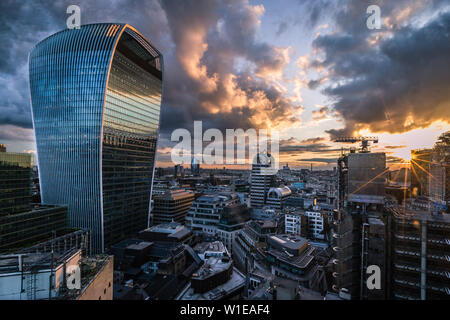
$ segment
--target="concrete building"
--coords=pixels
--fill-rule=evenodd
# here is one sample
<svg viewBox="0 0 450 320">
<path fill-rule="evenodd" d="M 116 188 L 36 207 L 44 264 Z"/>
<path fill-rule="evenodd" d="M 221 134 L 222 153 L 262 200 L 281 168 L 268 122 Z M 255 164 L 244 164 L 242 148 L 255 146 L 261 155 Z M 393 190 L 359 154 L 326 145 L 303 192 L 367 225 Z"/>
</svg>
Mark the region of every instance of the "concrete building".
<svg viewBox="0 0 450 320">
<path fill-rule="evenodd" d="M 0 300 L 41 300 L 45 299 L 72 300 L 112 300 L 113 284 L 113 256 L 103 256 L 83 257 L 81 250 L 71 249 L 62 253 L 37 253 L 15 254 L 0 256 Z M 79 276 L 79 286 L 68 284 L 68 275 L 73 273 Z"/>
<path fill-rule="evenodd" d="M 394 299 L 411 300 L 446 300 L 450 299 L 450 216 L 444 213 L 436 215 L 425 212 L 412 212 L 402 213 L 393 211 L 392 220 L 392 252 L 392 264 L 390 297 Z"/>
<path fill-rule="evenodd" d="M 350 294 L 352 299 L 358 299 L 362 298 L 361 284 L 365 270 L 362 263 L 363 237 L 363 226 L 370 216 L 378 216 L 383 213 L 385 204 L 386 166 L 386 155 L 382 153 L 372 153 L 364 151 L 358 153 L 352 152 L 342 155 L 338 160 L 338 209 L 334 214 L 333 220 L 332 245 L 335 255 L 333 262 L 333 292 L 338 293 L 344 289 Z"/>
<path fill-rule="evenodd" d="M 190 282 L 181 292 L 175 300 L 218 300 L 238 298 L 241 296 L 245 285 L 245 276 L 233 266 L 233 261 L 225 246 L 219 240 L 211 243 L 202 243 L 196 246 L 194 249 L 205 263 L 193 274 Z"/>
<path fill-rule="evenodd" d="M 315 211 L 306 211 L 305 214 L 307 216 L 308 224 L 308 234 L 312 239 L 316 239 L 323 240 L 326 238 L 325 229 L 326 220 L 325 215 L 321 212 L 317 210 L 313 210 Z"/>
<path fill-rule="evenodd" d="M 266 206 L 271 208 L 280 210 L 284 208 L 286 204 L 287 199 L 291 196 L 292 192 L 291 191 L 288 187 L 284 186 L 285 187 L 271 188 L 269 190 L 267 196 L 266 202 Z"/>
<path fill-rule="evenodd" d="M 138 237 L 140 239 L 151 242 L 172 242 L 188 244 L 192 242 L 193 235 L 192 231 L 187 228 L 183 225 L 177 222 L 172 222 L 153 226 L 139 232 Z"/>
<path fill-rule="evenodd" d="M 227 206 L 240 203 L 239 197 L 233 193 L 220 193 L 216 194 L 207 194 L 201 196 L 193 202 L 186 216 L 185 225 L 196 234 L 200 234 L 202 233 L 210 235 L 215 235 L 217 231 L 217 226 L 219 223 L 222 210 Z"/>
<path fill-rule="evenodd" d="M 151 222 L 152 226 L 162 224 L 169 223 L 173 221 L 181 223 L 184 223 L 185 218 L 187 213 L 193 202 L 195 197 L 193 192 L 182 189 L 171 189 L 165 191 L 164 194 L 158 195 L 153 195 L 153 206 L 151 214 Z"/>
<path fill-rule="evenodd" d="M 305 237 L 307 236 L 308 228 L 308 219 L 303 210 L 294 210 L 285 213 L 285 233 L 297 235 Z"/>
<path fill-rule="evenodd" d="M 296 281 L 303 287 L 320 292 L 326 292 L 327 286 L 324 269 L 319 264 L 315 257 L 317 250 L 322 250 L 308 244 L 308 240 L 299 236 L 282 234 L 283 235 L 272 235 L 267 238 L 268 242 L 267 259 L 270 265 L 272 274 L 278 277 L 289 279 Z"/>
<path fill-rule="evenodd" d="M 233 258 L 238 269 L 245 273 L 259 269 L 265 271 L 268 269 L 267 265 L 265 249 L 267 248 L 267 237 L 276 233 L 278 228 L 277 222 L 273 220 L 250 220 L 236 236 L 233 245 Z"/>
</svg>

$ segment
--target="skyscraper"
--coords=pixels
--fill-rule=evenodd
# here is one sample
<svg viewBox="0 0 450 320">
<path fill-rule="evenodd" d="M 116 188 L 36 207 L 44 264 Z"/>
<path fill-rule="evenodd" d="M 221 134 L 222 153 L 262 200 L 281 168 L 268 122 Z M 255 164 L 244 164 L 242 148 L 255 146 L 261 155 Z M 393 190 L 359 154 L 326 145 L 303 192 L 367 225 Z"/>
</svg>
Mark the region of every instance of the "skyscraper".
<svg viewBox="0 0 450 320">
<path fill-rule="evenodd" d="M 191 174 L 194 176 L 200 176 L 200 164 L 196 157 L 192 157 L 191 164 Z"/>
<path fill-rule="evenodd" d="M 148 226 L 149 208 L 157 142 L 162 94 L 163 62 L 162 55 L 135 29 L 128 24 L 86 24 L 79 29 L 66 29 L 47 38 L 35 46 L 29 59 L 33 122 L 36 139 L 42 201 L 46 204 L 65 204 L 69 206 L 69 222 L 71 226 L 91 229 L 94 251 L 103 251 L 112 244 Z"/>
<path fill-rule="evenodd" d="M 253 161 L 252 166 L 251 177 L 250 200 L 250 206 L 253 208 L 262 208 L 266 204 L 267 196 L 268 192 L 270 188 L 275 186 L 275 175 L 271 169 L 274 162 L 274 158 L 269 154 L 265 153 L 261 153 L 256 155 Z"/>
</svg>

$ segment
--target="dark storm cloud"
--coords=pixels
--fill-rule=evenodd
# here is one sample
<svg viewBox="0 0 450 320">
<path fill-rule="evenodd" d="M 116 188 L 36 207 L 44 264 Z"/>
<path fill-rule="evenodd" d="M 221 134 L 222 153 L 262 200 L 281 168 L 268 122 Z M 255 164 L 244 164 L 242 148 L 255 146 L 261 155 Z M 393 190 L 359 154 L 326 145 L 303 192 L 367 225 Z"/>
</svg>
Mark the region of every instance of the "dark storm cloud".
<svg viewBox="0 0 450 320">
<path fill-rule="evenodd" d="M 301 108 L 292 104 L 284 95 L 264 80 L 264 76 L 280 76 L 289 58 L 283 48 L 277 48 L 267 43 L 256 40 L 256 34 L 259 27 L 259 22 L 264 10 L 262 6 L 253 6 L 244 0 L 220 1 L 184 1 L 181 7 L 179 1 L 163 1 L 162 6 L 167 13 L 171 36 L 176 46 L 177 63 L 184 74 L 168 75 L 166 102 L 176 108 L 186 108 L 190 113 L 182 116 L 187 126 L 194 120 L 203 120 L 204 127 L 231 128 L 265 127 L 271 122 L 277 123 L 282 121 L 295 122 L 295 115 Z M 236 67 L 237 58 L 251 66 L 252 70 Z"/>
<path fill-rule="evenodd" d="M 372 132 L 399 133 L 428 126 L 438 120 L 448 121 L 450 117 L 450 72 L 450 13 L 442 9 L 444 1 L 377 1 L 373 3 L 365 1 L 351 1 L 335 14 L 338 32 L 318 36 L 313 43 L 314 47 L 324 54 L 324 59 L 314 61 L 310 66 L 325 68 L 328 72 L 327 77 L 329 81 L 323 92 L 334 100 L 333 111 L 344 120 L 345 125 L 344 129 L 334 129 L 327 131 L 333 137 L 344 135 L 352 135 L 356 130 L 369 128 Z M 379 32 L 380 39 L 376 39 L 378 31 L 366 28 L 366 9 L 369 4 L 379 4 L 384 24 Z M 441 8 L 441 13 L 423 26 L 410 22 L 415 15 L 431 9 L 436 10 Z M 383 32 L 390 33 L 390 37 L 383 37 Z"/>
<path fill-rule="evenodd" d="M 244 128 L 265 126 L 271 121 L 296 121 L 294 115 L 302 107 L 292 105 L 288 99 L 265 80 L 265 76 L 280 75 L 289 58 L 286 52 L 267 43 L 256 40 L 256 33 L 264 10 L 262 6 L 255 6 L 244 0 L 168 1 L 113 0 L 89 1 L 27 1 L 23 2 L 3 0 L 0 4 L 0 14 L 3 30 L 0 35 L 2 44 L 0 50 L 0 125 L 11 124 L 25 128 L 31 128 L 30 102 L 28 83 L 28 54 L 37 42 L 66 27 L 66 8 L 73 3 L 81 7 L 81 24 L 101 22 L 119 22 L 131 24 L 144 34 L 164 54 L 165 68 L 165 87 L 161 120 L 161 133 L 165 139 L 174 128 L 191 128 L 194 120 L 203 120 L 204 128 L 213 127 L 221 129 L 230 128 Z M 246 61 L 253 69 L 236 69 L 236 58 Z"/>
<path fill-rule="evenodd" d="M 81 23 L 85 24 L 97 22 L 130 22 L 153 41 L 158 48 L 164 45 L 164 27 L 164 15 L 157 1 L 111 1 L 107 0 L 97 1 L 49 1 L 21 1 L 1 0 L 0 5 L 0 18 L 2 29 L 0 36 L 0 87 L 0 125 L 10 124 L 22 128 L 32 128 L 28 79 L 28 55 L 35 44 L 52 34 L 66 28 L 66 21 L 69 16 L 66 12 L 68 6 L 75 3 L 81 7 Z M 14 126 L 8 129 L 14 131 Z"/>
</svg>

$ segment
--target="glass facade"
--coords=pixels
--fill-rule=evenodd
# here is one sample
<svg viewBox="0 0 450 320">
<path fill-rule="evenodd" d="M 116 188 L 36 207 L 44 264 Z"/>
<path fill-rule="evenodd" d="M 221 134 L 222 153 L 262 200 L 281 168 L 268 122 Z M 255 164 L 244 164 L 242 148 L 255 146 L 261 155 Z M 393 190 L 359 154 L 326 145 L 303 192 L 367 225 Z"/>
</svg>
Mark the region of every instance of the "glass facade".
<svg viewBox="0 0 450 320">
<path fill-rule="evenodd" d="M 162 55 L 130 25 L 116 24 L 95 24 L 83 26 L 79 29 L 65 30 L 55 34 L 39 43 L 30 54 L 30 84 L 32 100 L 33 120 L 36 139 L 42 203 L 69 205 L 69 222 L 72 227 L 92 229 L 92 240 L 94 251 L 103 251 L 112 244 L 147 227 L 162 93 Z"/>
<path fill-rule="evenodd" d="M 6 215 L 15 214 L 31 210 L 32 184 L 31 154 L 15 153 L 6 152 L 6 151 L 0 151 L 0 217 Z"/>
<path fill-rule="evenodd" d="M 15 252 L 25 247 L 28 247 L 37 243 L 51 239 L 67 232 L 67 207 L 59 206 L 54 206 L 36 205 L 29 211 L 11 215 L 0 215 L 0 252 Z"/>
</svg>

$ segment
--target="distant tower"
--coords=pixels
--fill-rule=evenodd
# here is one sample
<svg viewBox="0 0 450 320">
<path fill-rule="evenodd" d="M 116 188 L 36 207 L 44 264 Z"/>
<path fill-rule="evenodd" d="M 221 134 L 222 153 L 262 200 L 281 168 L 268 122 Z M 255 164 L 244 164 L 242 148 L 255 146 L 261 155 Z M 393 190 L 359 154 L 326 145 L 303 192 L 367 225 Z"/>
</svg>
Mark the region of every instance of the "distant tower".
<svg viewBox="0 0 450 320">
<path fill-rule="evenodd" d="M 191 172 L 193 176 L 200 176 L 200 164 L 196 157 L 192 157 L 191 164 Z"/>
</svg>

